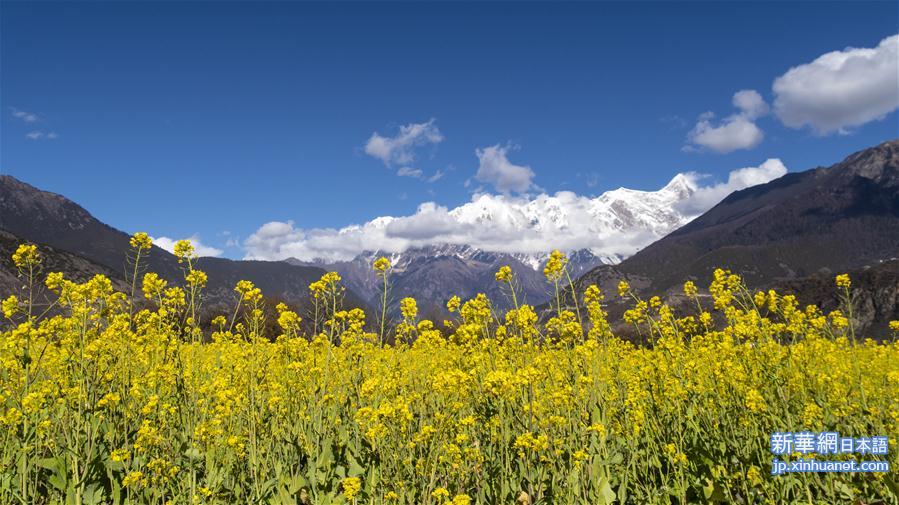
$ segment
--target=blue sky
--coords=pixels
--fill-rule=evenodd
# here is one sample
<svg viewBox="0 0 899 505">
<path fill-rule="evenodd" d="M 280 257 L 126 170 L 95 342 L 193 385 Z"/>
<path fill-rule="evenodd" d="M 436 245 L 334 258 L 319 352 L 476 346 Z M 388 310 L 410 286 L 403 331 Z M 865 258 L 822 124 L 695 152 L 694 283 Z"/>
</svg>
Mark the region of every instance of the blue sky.
<svg viewBox="0 0 899 505">
<path fill-rule="evenodd" d="M 620 187 L 659 189 L 677 172 L 696 171 L 724 180 L 730 171 L 778 157 L 792 172 L 835 162 L 850 152 L 897 136 L 896 112 L 883 102 L 861 120 L 846 110 L 788 110 L 791 89 L 785 83 L 783 119 L 775 108 L 774 79 L 831 51 L 875 47 L 898 30 L 899 8 L 895 2 L 664 2 L 491 3 L 111 2 L 3 2 L 0 6 L 0 171 L 75 200 L 102 220 L 118 228 L 178 238 L 195 235 L 234 258 L 245 254 L 222 233 L 244 239 L 268 221 L 293 221 L 298 228 L 339 227 L 384 215 L 410 215 L 426 200 L 451 208 L 471 200 L 473 192 L 551 193 L 566 189 L 587 196 Z M 532 170 L 527 189 L 474 178 L 481 164 L 475 150 L 496 146 L 509 164 Z M 374 133 L 390 139 L 412 124 L 429 124 L 434 135 L 390 156 L 371 156 L 365 147 Z M 706 111 L 716 114 L 706 125 L 713 129 L 735 120 L 750 129 L 734 145 L 713 135 L 702 143 L 688 140 Z M 739 90 L 756 90 L 764 106 L 742 111 L 731 102 Z M 403 171 L 421 170 L 421 178 L 397 175 Z"/>
</svg>

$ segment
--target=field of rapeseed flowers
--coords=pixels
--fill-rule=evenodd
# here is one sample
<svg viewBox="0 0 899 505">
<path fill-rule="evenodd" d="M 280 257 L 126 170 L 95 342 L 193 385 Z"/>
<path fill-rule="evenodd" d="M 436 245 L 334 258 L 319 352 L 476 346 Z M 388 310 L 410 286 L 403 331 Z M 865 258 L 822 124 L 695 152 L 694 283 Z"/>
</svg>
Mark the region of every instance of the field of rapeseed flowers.
<svg viewBox="0 0 899 505">
<path fill-rule="evenodd" d="M 39 249 L 23 244 L 13 258 L 23 281 L 22 291 L 2 300 L 4 324 L 0 329 L 0 503 L 244 503 L 301 504 L 644 503 L 897 503 L 896 474 L 799 474 L 771 476 L 770 435 L 774 431 L 830 430 L 853 436 L 890 435 L 889 459 L 896 468 L 899 427 L 899 346 L 853 337 L 849 278 L 840 275 L 836 282 L 846 301 L 842 312 L 825 313 L 773 292 L 748 293 L 737 276 L 718 270 L 709 288 L 717 315 L 697 307 L 694 314 L 676 314 L 658 298 L 639 300 L 623 282 L 617 294 L 605 294 L 593 285 L 569 309 L 559 297 L 571 283 L 562 254 L 554 254 L 544 270 L 556 301 L 544 325 L 532 307 L 517 304 L 513 272 L 503 267 L 495 276 L 508 290 L 513 309 L 498 315 L 485 296 L 446 303 L 453 319 L 440 323 L 419 319 L 414 299 L 401 300 L 401 320 L 387 329 L 387 299 L 372 320 L 361 310 L 340 307 L 340 276 L 331 272 L 310 286 L 314 306 L 304 321 L 285 305 L 277 305 L 278 334 L 267 335 L 263 294 L 247 280 L 236 285 L 234 311 L 215 318 L 210 329 L 197 323 L 206 275 L 195 269 L 195 254 L 187 241 L 175 247 L 186 276 L 176 285 L 138 268 L 151 246 L 145 233 L 132 238 L 132 292 L 116 292 L 106 277 L 77 284 L 54 272 L 41 273 Z M 633 308 L 623 316 L 654 344 L 639 348 L 613 335 L 604 310 L 604 296 L 633 297 Z M 48 311 L 37 313 L 34 296 L 39 283 L 59 297 Z M 387 292 L 391 265 L 383 258 L 372 266 Z M 697 298 L 697 286 L 687 282 L 684 293 Z"/>
</svg>

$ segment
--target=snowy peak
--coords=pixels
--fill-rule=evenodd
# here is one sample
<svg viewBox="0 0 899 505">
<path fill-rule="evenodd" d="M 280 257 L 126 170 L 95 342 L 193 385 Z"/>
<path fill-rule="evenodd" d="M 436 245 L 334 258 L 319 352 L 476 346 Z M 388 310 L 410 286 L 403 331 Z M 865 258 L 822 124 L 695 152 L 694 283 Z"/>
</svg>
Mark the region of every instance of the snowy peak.
<svg viewBox="0 0 899 505">
<path fill-rule="evenodd" d="M 732 192 L 772 180 L 785 174 L 787 169 L 778 159 L 770 159 L 758 166 L 737 169 L 730 172 L 726 181 L 698 184 L 704 176 L 694 173 L 677 174 L 662 187 L 653 191 L 619 188 L 594 197 L 579 195 L 570 191 L 536 195 L 476 194 L 466 203 L 450 209 L 431 201 L 420 204 L 415 212 L 405 216 L 384 216 L 338 229 L 328 228 L 297 229 L 292 222 L 269 222 L 246 240 L 246 259 L 326 258 L 318 263 L 358 261 L 360 255 L 371 259 L 372 251 L 382 251 L 394 260 L 395 268 L 405 268 L 405 263 L 422 254 L 470 261 L 480 252 L 511 255 L 533 270 L 540 268 L 540 258 L 554 248 L 570 253 L 585 250 L 604 263 L 616 263 L 684 225 L 719 202 Z"/>
<path fill-rule="evenodd" d="M 657 191 L 645 191 L 622 188 L 606 192 L 595 198 L 585 198 L 570 192 L 560 192 L 553 195 L 540 195 L 530 200 L 498 195 L 480 195 L 472 201 L 450 211 L 449 215 L 460 224 L 490 226 L 528 233 L 536 233 L 567 230 L 577 226 L 579 230 L 585 228 L 597 236 L 609 236 L 620 233 L 643 232 L 658 238 L 686 222 L 688 218 L 677 210 L 678 203 L 691 197 L 697 188 L 688 175 L 678 174 L 664 187 Z M 617 257 L 620 253 L 607 254 Z"/>
<path fill-rule="evenodd" d="M 679 200 L 689 198 L 698 188 L 697 186 L 687 175 L 679 173 L 671 179 L 671 181 L 659 191 L 671 194 Z"/>
<path fill-rule="evenodd" d="M 395 273 L 399 274 L 435 258 L 452 258 L 463 263 L 498 263 L 514 261 L 536 272 L 541 272 L 550 251 L 544 247 L 546 236 L 570 237 L 587 235 L 595 238 L 587 248 L 561 240 L 557 247 L 569 254 L 572 273 L 577 274 L 599 264 L 616 264 L 646 245 L 684 224 L 690 219 L 678 211 L 678 203 L 691 198 L 697 187 L 688 175 L 678 174 L 664 187 L 656 191 L 645 191 L 622 188 L 606 192 L 595 198 L 582 197 L 570 192 L 560 192 L 553 195 L 541 194 L 531 199 L 504 195 L 483 194 L 444 214 L 455 226 L 465 230 L 483 230 L 482 235 L 511 238 L 505 241 L 482 240 L 480 244 L 448 242 L 418 245 L 413 241 L 398 250 L 367 250 L 346 261 L 315 260 L 310 262 L 292 261 L 296 264 L 303 264 L 341 269 L 352 263 L 354 270 L 361 270 L 382 255 L 390 260 Z M 388 217 L 376 218 L 365 225 L 340 230 L 347 233 L 368 227 L 382 230 L 388 236 L 403 238 L 397 230 L 405 218 Z M 440 212 L 436 207 L 423 205 L 418 216 Z M 508 250 L 516 240 L 522 244 L 519 251 Z M 460 239 L 451 233 L 448 239 Z"/>
<path fill-rule="evenodd" d="M 372 261 L 383 255 L 391 261 L 391 296 L 409 296 L 438 307 L 451 295 L 466 297 L 482 292 L 502 298 L 493 275 L 500 266 L 510 265 L 528 301 L 539 303 L 547 299 L 547 283 L 542 271 L 551 250 L 558 249 L 568 254 L 570 275 L 578 277 L 597 266 L 617 264 L 689 222 L 695 216 L 713 206 L 731 192 L 782 175 L 787 170 L 777 160 L 773 171 L 770 160 L 761 166 L 732 171 L 727 183 L 700 187 L 698 174 L 678 174 L 660 189 L 653 191 L 619 188 L 594 197 L 581 196 L 569 191 L 527 196 L 479 194 L 463 205 L 449 209 L 430 202 L 422 203 L 415 214 L 401 217 L 380 217 L 363 224 L 335 230 L 294 230 L 291 225 L 285 226 L 291 235 L 309 237 L 303 240 L 278 243 L 278 254 L 284 257 L 284 251 L 296 251 L 296 257 L 330 256 L 338 261 L 315 261 L 313 265 L 338 271 L 352 290 L 375 301 L 381 288 L 372 270 Z M 259 237 L 259 244 L 270 244 L 270 235 Z"/>
</svg>

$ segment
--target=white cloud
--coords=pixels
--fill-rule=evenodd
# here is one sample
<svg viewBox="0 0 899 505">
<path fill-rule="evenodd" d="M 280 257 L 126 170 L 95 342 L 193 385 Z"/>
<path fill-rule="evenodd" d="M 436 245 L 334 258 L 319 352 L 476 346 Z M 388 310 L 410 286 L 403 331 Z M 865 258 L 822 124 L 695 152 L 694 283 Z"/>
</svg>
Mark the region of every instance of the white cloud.
<svg viewBox="0 0 899 505">
<path fill-rule="evenodd" d="M 432 119 L 424 123 L 413 123 L 400 127 L 399 133 L 392 137 L 383 136 L 376 132 L 373 133 L 366 143 L 364 150 L 366 154 L 382 161 L 386 166 L 391 167 L 399 165 L 406 167 L 416 160 L 416 149 L 423 146 L 441 143 L 445 139 L 435 124 L 436 120 Z"/>
<path fill-rule="evenodd" d="M 474 179 L 492 185 L 497 191 L 507 194 L 511 192 L 523 193 L 535 187 L 533 181 L 535 174 L 531 168 L 527 166 L 515 165 L 507 159 L 508 147 L 497 145 L 475 150 L 479 161 L 479 167 Z"/>
<path fill-rule="evenodd" d="M 780 159 L 769 159 L 757 167 L 750 167 L 738 169 L 731 171 L 727 181 L 707 186 L 698 186 L 690 198 L 678 203 L 676 207 L 687 215 L 699 215 L 712 207 L 734 191 L 765 183 L 787 174 L 787 169 Z M 695 173 L 687 174 L 696 183 L 704 177 Z"/>
<path fill-rule="evenodd" d="M 20 110 L 15 108 L 11 108 L 12 116 L 23 121 L 27 123 L 35 123 L 39 121 L 40 117 L 36 114 Z"/>
<path fill-rule="evenodd" d="M 839 132 L 882 118 L 899 107 L 899 34 L 884 38 L 876 48 L 849 48 L 824 54 L 811 62 L 793 67 L 773 82 L 773 90 L 775 95 L 774 109 L 777 116 L 786 126 L 794 128 L 810 127 L 820 134 Z"/>
<path fill-rule="evenodd" d="M 423 240 L 427 241 L 435 238 L 458 234 L 464 227 L 448 213 L 448 209 L 433 202 L 425 202 L 419 206 L 415 214 L 393 220 L 384 227 L 385 236 L 406 240 Z"/>
<path fill-rule="evenodd" d="M 422 170 L 404 166 L 398 169 L 397 174 L 399 176 L 411 177 L 416 178 L 422 178 L 423 174 Z"/>
<path fill-rule="evenodd" d="M 193 245 L 198 256 L 203 257 L 218 257 L 224 252 L 220 249 L 202 244 L 198 235 L 195 234 L 187 238 Z M 174 253 L 174 245 L 180 239 L 174 239 L 164 236 L 159 237 L 151 237 L 153 244 L 171 253 Z"/>
<path fill-rule="evenodd" d="M 348 260 L 364 251 L 400 252 L 410 247 L 440 244 L 464 244 L 490 251 L 535 254 L 558 248 L 565 250 L 590 249 L 597 255 L 628 256 L 710 208 L 732 191 L 768 181 L 784 174 L 786 169 L 779 160 L 771 159 L 757 167 L 742 168 L 731 172 L 726 182 L 702 185 L 705 177 L 695 173 L 679 174 L 665 188 L 653 192 L 619 189 L 591 198 L 564 191 L 551 195 L 474 194 L 469 202 L 453 209 L 430 202 L 422 203 L 412 215 L 398 217 L 386 216 L 343 228 L 305 229 L 296 227 L 294 222 L 270 222 L 263 225 L 243 243 L 247 259 L 279 260 L 293 257 L 303 260 Z"/>
<path fill-rule="evenodd" d="M 733 105 L 741 111 L 741 115 L 746 118 L 751 120 L 763 116 L 769 112 L 769 106 L 757 91 L 753 90 L 740 90 L 734 94 L 732 101 Z"/>
<path fill-rule="evenodd" d="M 235 248 L 240 246 L 240 242 L 239 237 L 235 235 L 229 230 L 224 230 L 220 232 L 219 231 L 218 235 L 225 238 L 225 248 Z"/>
<path fill-rule="evenodd" d="M 25 134 L 25 137 L 30 140 L 42 140 L 40 139 L 54 140 L 58 138 L 58 134 L 55 132 L 46 132 L 35 130 Z"/>
<path fill-rule="evenodd" d="M 742 149 L 749 149 L 761 143 L 764 137 L 763 131 L 755 124 L 754 120 L 768 113 L 769 109 L 768 105 L 756 90 L 740 90 L 733 95 L 732 103 L 740 112 L 726 117 L 718 126 L 713 123 L 715 113 L 709 112 L 700 115 L 698 122 L 688 134 L 688 145 L 684 147 L 686 151 L 693 151 L 699 148 L 705 148 L 723 154 Z"/>
<path fill-rule="evenodd" d="M 585 183 L 588 188 L 592 188 L 596 187 L 599 183 L 600 179 L 599 174 L 595 172 L 590 172 L 585 175 Z"/>
<path fill-rule="evenodd" d="M 727 117 L 720 125 L 715 125 L 708 119 L 700 119 L 688 136 L 689 140 L 693 145 L 708 148 L 715 152 L 723 154 L 742 149 L 749 149 L 759 144 L 764 139 L 764 133 L 754 122 L 740 115 Z"/>
<path fill-rule="evenodd" d="M 36 114 L 18 109 L 14 107 L 10 107 L 12 117 L 13 117 L 29 124 L 37 123 L 41 121 L 41 117 Z M 40 140 L 42 139 L 53 140 L 59 137 L 57 133 L 53 131 L 32 130 L 25 134 L 25 138 L 29 140 Z"/>
<path fill-rule="evenodd" d="M 396 175 L 404 177 L 409 177 L 422 180 L 428 183 L 432 183 L 442 178 L 446 173 L 442 170 L 438 169 L 436 172 L 429 176 L 425 176 L 423 170 L 407 166 L 403 166 L 397 170 Z"/>
</svg>

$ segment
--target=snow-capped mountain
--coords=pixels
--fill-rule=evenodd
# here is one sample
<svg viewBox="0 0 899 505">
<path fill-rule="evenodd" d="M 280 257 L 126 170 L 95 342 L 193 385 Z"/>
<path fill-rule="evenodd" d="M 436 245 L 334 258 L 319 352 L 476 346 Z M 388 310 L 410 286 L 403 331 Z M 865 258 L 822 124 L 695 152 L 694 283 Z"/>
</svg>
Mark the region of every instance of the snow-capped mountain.
<svg viewBox="0 0 899 505">
<path fill-rule="evenodd" d="M 599 247 L 568 249 L 570 275 L 574 278 L 600 264 L 617 264 L 632 253 L 689 221 L 691 217 L 680 211 L 678 204 L 691 198 L 697 187 L 688 176 L 679 174 L 659 191 L 642 191 L 620 188 L 591 199 L 565 193 L 517 200 L 495 195 L 483 195 L 444 214 L 456 228 L 500 231 L 499 235 L 521 237 L 559 235 L 562 249 L 567 243 L 565 235 L 584 236 L 585 232 L 598 238 Z M 515 273 L 521 291 L 530 303 L 538 304 L 547 300 L 550 290 L 543 276 L 542 270 L 550 251 L 529 252 L 525 246 L 521 252 L 498 252 L 502 247 L 491 248 L 489 244 L 479 247 L 468 244 L 444 243 L 420 246 L 412 245 L 401 251 L 366 251 L 347 261 L 301 261 L 291 257 L 288 261 L 294 264 L 316 266 L 337 271 L 352 290 L 373 302 L 378 299 L 380 286 L 371 268 L 373 261 L 380 256 L 386 256 L 392 263 L 391 283 L 395 300 L 410 295 L 421 303 L 440 307 L 452 294 L 467 298 L 483 291 L 500 300 L 503 296 L 493 276 L 500 266 L 509 265 Z M 439 230 L 441 223 L 404 223 L 402 218 L 385 217 L 369 222 L 364 226 L 388 229 L 400 223 L 403 227 L 393 233 L 415 234 L 417 226 L 431 225 Z M 603 247 L 603 239 L 608 241 L 608 247 Z"/>
<path fill-rule="evenodd" d="M 364 251 L 380 250 L 399 254 L 412 248 L 443 245 L 466 245 L 485 251 L 527 255 L 525 263 L 537 266 L 530 256 L 543 254 L 552 249 L 567 251 L 587 250 L 607 262 L 629 256 L 714 206 L 731 192 L 770 181 L 785 174 L 788 170 L 779 159 L 770 159 L 756 167 L 741 168 L 730 172 L 726 181 L 700 184 L 704 176 L 694 173 L 679 174 L 660 190 L 648 191 L 619 188 L 595 197 L 583 196 L 570 191 L 561 191 L 554 194 L 474 194 L 471 200 L 455 208 L 444 207 L 434 202 L 424 202 L 410 215 L 376 217 L 366 222 L 337 228 L 297 228 L 294 222 L 273 221 L 264 224 L 245 240 L 246 259 L 281 260 L 292 257 L 308 262 L 320 257 L 328 262 L 351 260 Z"/>
<path fill-rule="evenodd" d="M 662 235 L 685 223 L 690 218 L 678 210 L 677 203 L 689 199 L 696 189 L 696 185 L 684 174 L 678 174 L 664 187 L 657 191 L 644 191 L 622 188 L 606 192 L 595 198 L 580 197 L 571 192 L 561 192 L 554 195 L 540 195 L 532 200 L 518 201 L 495 195 L 484 195 L 449 212 L 450 216 L 460 223 L 498 226 L 523 231 L 545 232 L 568 229 L 574 226 L 583 226 L 601 236 L 640 230 Z"/>
</svg>

